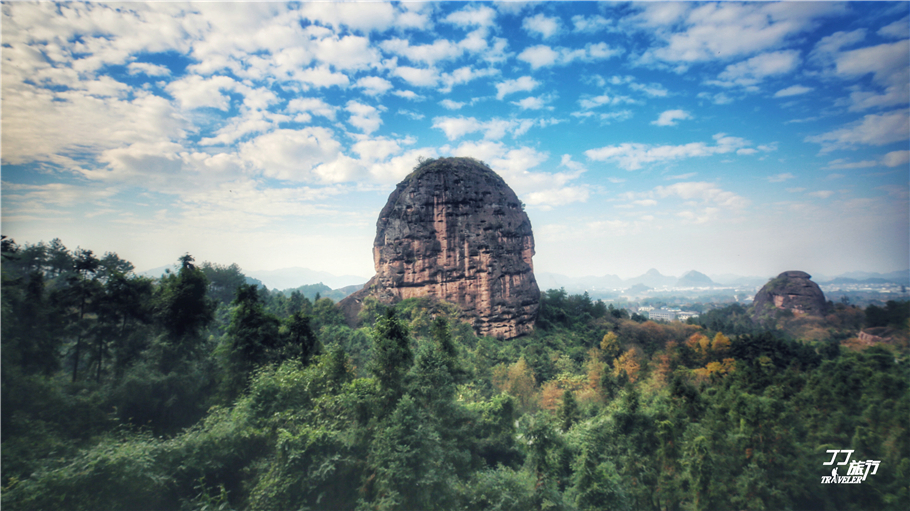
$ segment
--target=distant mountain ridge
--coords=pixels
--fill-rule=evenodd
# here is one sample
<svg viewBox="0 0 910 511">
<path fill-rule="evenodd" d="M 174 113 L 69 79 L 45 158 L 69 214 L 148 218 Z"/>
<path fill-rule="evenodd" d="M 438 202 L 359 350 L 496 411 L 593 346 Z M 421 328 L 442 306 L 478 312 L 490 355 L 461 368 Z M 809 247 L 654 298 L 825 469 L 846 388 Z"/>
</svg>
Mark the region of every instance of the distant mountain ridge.
<svg viewBox="0 0 910 511">
<path fill-rule="evenodd" d="M 571 277 L 551 272 L 535 272 L 535 277 L 541 290 L 564 288 L 569 293 L 621 291 L 640 285 L 655 289 L 666 287 L 674 288 L 709 287 L 761 287 L 774 276 L 741 276 L 733 274 L 706 274 L 692 270 L 679 277 L 664 275 L 652 268 L 642 275 L 626 279 L 613 274 L 598 276 Z M 244 271 L 249 283 L 264 285 L 270 289 L 291 290 L 304 286 L 322 284 L 333 290 L 345 288 L 359 289 L 369 279 L 359 276 L 333 274 L 301 267 L 264 271 Z M 848 272 L 834 277 L 818 274 L 812 274 L 812 280 L 822 285 L 831 284 L 855 284 L 891 282 L 902 285 L 910 285 L 910 270 L 885 273 L 863 272 Z M 168 265 L 140 272 L 141 275 L 158 278 L 168 269 L 176 272 L 176 265 Z M 345 296 L 352 291 L 344 289 Z"/>
<path fill-rule="evenodd" d="M 358 288 L 364 284 L 368 279 L 364 277 L 349 275 L 336 275 L 326 272 L 300 267 L 294 267 L 275 270 L 266 270 L 252 271 L 240 270 L 247 278 L 247 283 L 261 285 L 274 290 L 293 290 L 303 286 L 322 285 L 331 290 L 337 290 L 354 286 Z M 137 273 L 141 275 L 154 278 L 159 278 L 168 270 L 177 271 L 177 265 L 166 265 Z M 322 296 L 328 296 L 324 292 Z"/>
<path fill-rule="evenodd" d="M 839 283 L 843 282 L 856 283 L 872 283 L 891 282 L 904 285 L 910 284 L 910 270 L 904 270 L 902 271 L 890 272 L 885 274 L 870 272 L 862 272 L 858 271 L 845 273 L 832 278 L 822 277 L 812 279 L 822 283 Z"/>
<path fill-rule="evenodd" d="M 306 285 L 321 283 L 333 289 L 337 289 L 354 285 L 361 285 L 369 281 L 368 277 L 349 275 L 335 275 L 331 273 L 302 267 L 293 267 L 274 270 L 243 271 L 247 275 L 259 279 L 265 285 L 271 289 L 277 289 L 282 290 L 296 288 Z"/>
<path fill-rule="evenodd" d="M 644 286 L 654 289 L 667 288 L 734 287 L 760 287 L 767 283 L 773 276 L 741 276 L 733 274 L 719 274 L 710 276 L 694 270 L 687 272 L 682 277 L 667 276 L 652 268 L 640 276 L 624 279 L 612 274 L 601 276 L 570 277 L 565 275 L 547 272 L 534 272 L 541 290 L 564 288 L 569 293 L 617 291 L 625 291 L 634 287 L 639 290 Z M 910 270 L 885 273 L 885 274 L 870 272 L 850 272 L 834 277 L 822 275 L 813 275 L 812 280 L 820 284 L 873 283 L 894 283 L 904 285 L 910 284 Z"/>
</svg>

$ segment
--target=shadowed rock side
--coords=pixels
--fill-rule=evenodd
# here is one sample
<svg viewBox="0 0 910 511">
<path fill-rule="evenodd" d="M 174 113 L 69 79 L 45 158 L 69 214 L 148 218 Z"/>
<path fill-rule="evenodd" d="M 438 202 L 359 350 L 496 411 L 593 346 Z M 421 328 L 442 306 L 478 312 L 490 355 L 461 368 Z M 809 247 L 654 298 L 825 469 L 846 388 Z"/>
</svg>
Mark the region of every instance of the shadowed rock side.
<svg viewBox="0 0 910 511">
<path fill-rule="evenodd" d="M 754 321 L 761 321 L 763 317 L 778 310 L 789 310 L 798 315 L 824 316 L 827 309 L 827 302 L 823 293 L 817 284 L 811 281 L 811 275 L 801 271 L 786 271 L 770 281 L 756 294 L 753 304 L 752 316 Z"/>
<path fill-rule="evenodd" d="M 537 316 L 540 294 L 533 272 L 534 241 L 530 222 L 517 197 L 502 178 L 485 165 L 471 158 L 443 158 L 424 162 L 397 186 L 380 214 L 373 251 L 376 274 L 361 290 L 347 297 L 339 304 L 350 324 L 355 323 L 364 298 L 371 296 L 388 305 L 413 297 L 429 296 L 459 305 L 465 319 L 471 321 L 478 334 L 508 339 L 529 333 Z"/>
</svg>

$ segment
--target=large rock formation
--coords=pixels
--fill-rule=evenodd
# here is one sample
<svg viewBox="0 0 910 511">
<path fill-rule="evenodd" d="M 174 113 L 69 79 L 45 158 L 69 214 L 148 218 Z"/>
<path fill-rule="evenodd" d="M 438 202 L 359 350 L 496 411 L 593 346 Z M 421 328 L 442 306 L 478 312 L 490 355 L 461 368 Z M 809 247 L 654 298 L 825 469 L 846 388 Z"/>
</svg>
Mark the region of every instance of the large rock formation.
<svg viewBox="0 0 910 511">
<path fill-rule="evenodd" d="M 824 316 L 827 309 L 827 302 L 823 293 L 817 284 L 811 281 L 811 275 L 801 271 L 787 271 L 770 280 L 756 295 L 753 303 L 752 316 L 754 321 L 761 321 L 765 318 L 773 317 L 778 310 L 788 310 L 797 315 Z"/>
<path fill-rule="evenodd" d="M 506 339 L 529 333 L 537 316 L 540 294 L 533 272 L 534 241 L 530 223 L 516 195 L 501 177 L 484 164 L 471 158 L 441 158 L 423 162 L 397 186 L 379 216 L 373 254 L 376 275 L 362 289 L 343 300 L 340 305 L 350 323 L 355 321 L 364 298 L 372 296 L 387 305 L 409 298 L 427 296 L 457 304 L 478 333 Z"/>
</svg>

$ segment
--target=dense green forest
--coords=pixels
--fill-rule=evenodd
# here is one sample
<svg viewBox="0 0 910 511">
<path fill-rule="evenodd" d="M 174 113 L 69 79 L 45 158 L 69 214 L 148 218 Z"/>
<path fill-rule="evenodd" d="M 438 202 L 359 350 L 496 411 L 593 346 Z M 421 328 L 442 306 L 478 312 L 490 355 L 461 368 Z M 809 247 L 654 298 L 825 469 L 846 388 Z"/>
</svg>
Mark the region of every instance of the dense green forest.
<svg viewBox="0 0 910 511">
<path fill-rule="evenodd" d="M 690 323 L 656 323 L 589 298 L 552 289 L 543 293 L 536 332 L 507 342 L 475 335 L 453 305 L 412 298 L 391 308 L 376 302 L 365 303 L 359 328 L 349 328 L 331 299 L 275 292 L 248 284 L 240 268 L 180 258 L 174 270 L 155 280 L 135 275 L 132 264 L 115 255 L 68 249 L 58 240 L 24 247 L 4 238 L 2 256 L 2 494 L 3 509 L 120 510 L 308 509 L 315 510 L 495 510 L 910 509 L 910 393 L 908 389 L 908 302 L 895 302 L 863 309 L 837 303 L 823 320 L 781 315 L 776 325 L 757 329 L 739 304 L 715 310 Z M 852 450 L 852 460 L 881 462 L 860 484 L 821 484 L 835 466 L 844 477 L 852 465 L 826 465 L 835 450 Z M 877 327 L 881 337 L 865 342 L 856 336 L 867 327 Z"/>
</svg>

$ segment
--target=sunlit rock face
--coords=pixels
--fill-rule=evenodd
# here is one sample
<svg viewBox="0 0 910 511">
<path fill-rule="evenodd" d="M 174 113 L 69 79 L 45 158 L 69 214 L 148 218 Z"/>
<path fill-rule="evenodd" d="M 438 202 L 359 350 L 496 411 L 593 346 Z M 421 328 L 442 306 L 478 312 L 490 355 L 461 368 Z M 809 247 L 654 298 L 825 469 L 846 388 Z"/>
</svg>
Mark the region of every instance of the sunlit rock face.
<svg viewBox="0 0 910 511">
<path fill-rule="evenodd" d="M 827 304 L 824 294 L 817 284 L 811 281 L 811 275 L 801 271 L 786 271 L 767 283 L 756 295 L 753 303 L 752 316 L 755 321 L 760 321 L 765 317 L 778 310 L 789 310 L 797 315 L 824 316 L 827 309 Z"/>
<path fill-rule="evenodd" d="M 386 304 L 393 304 L 404 299 L 427 296 L 457 304 L 466 320 L 471 321 L 477 333 L 506 339 L 529 333 L 537 316 L 540 294 L 533 272 L 534 241 L 530 222 L 516 195 L 501 177 L 484 164 L 471 158 L 441 158 L 423 163 L 397 186 L 379 216 L 373 254 L 376 275 L 361 290 L 342 301 L 340 305 L 349 322 L 354 322 L 364 298 L 371 296 Z"/>
</svg>

